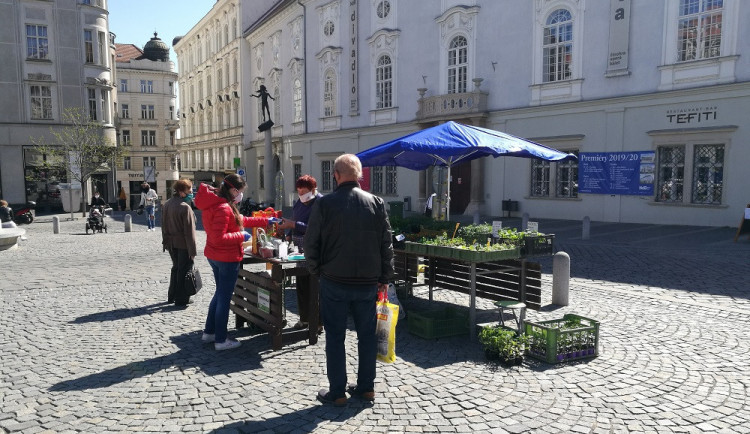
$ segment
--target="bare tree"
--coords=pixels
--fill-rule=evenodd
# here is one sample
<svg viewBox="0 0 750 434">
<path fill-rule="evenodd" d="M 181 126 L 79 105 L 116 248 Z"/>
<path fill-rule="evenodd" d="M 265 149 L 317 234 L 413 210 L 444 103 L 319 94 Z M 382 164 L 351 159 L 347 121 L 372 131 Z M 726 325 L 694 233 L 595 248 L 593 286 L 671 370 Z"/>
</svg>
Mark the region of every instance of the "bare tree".
<svg viewBox="0 0 750 434">
<path fill-rule="evenodd" d="M 80 182 L 82 187 L 81 205 L 85 216 L 87 200 L 86 183 L 94 173 L 109 169 L 113 164 L 117 164 L 126 152 L 125 147 L 118 146 L 105 137 L 102 125 L 90 119 L 83 109 L 79 107 L 64 109 L 62 120 L 66 126 L 57 130 L 51 129 L 52 139 L 48 141 L 44 139 L 32 138 L 36 152 L 47 156 L 39 167 L 50 173 L 65 174 L 68 180 Z M 74 215 L 71 210 L 71 219 Z"/>
</svg>

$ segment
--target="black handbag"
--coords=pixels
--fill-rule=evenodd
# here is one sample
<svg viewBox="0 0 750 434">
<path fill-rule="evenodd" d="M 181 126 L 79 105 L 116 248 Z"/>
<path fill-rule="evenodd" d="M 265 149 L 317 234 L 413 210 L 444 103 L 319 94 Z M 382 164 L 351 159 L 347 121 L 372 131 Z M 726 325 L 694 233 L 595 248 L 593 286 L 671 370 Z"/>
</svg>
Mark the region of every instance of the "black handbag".
<svg viewBox="0 0 750 434">
<path fill-rule="evenodd" d="M 202 287 L 202 281 L 199 270 L 194 267 L 186 273 L 185 282 L 185 289 L 187 293 L 191 296 L 195 295 L 199 292 Z"/>
</svg>

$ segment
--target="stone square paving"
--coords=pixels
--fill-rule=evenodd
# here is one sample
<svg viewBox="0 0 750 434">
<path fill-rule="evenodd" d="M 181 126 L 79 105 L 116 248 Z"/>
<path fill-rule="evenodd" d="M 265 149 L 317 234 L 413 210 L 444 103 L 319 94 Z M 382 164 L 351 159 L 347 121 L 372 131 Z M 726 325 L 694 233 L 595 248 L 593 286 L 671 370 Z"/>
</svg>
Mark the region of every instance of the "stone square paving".
<svg viewBox="0 0 750 434">
<path fill-rule="evenodd" d="M 556 248 L 571 256 L 570 307 L 551 307 L 551 258 L 542 258 L 544 287 L 542 312 L 528 311 L 527 319 L 544 320 L 574 313 L 601 321 L 599 357 L 572 364 L 548 365 L 528 359 L 520 367 L 506 368 L 486 362 L 480 345 L 463 337 L 426 340 L 409 334 L 404 320 L 397 329 L 397 363 L 379 364 L 374 405 L 351 399 L 343 409 L 321 405 L 314 399 L 318 389 L 326 387 L 324 333 L 317 345 L 295 344 L 273 353 L 266 336 L 235 329 L 230 317 L 230 330 L 243 344 L 237 350 L 218 352 L 199 338 L 214 286 L 209 266 L 201 253 L 196 261 L 204 276 L 204 288 L 189 308 L 178 311 L 165 303 L 171 260 L 162 250 L 160 232 L 147 232 L 142 216 L 134 216 L 134 232 L 124 232 L 123 213 L 116 213 L 107 234 L 84 235 L 84 220 L 69 221 L 61 214 L 60 234 L 53 234 L 51 219 L 44 216 L 27 227 L 27 239 L 15 250 L 0 252 L 0 313 L 3 323 L 0 342 L 0 432 L 104 433 L 109 432 L 325 432 L 670 433 L 750 433 L 750 344 L 747 332 L 750 327 L 750 242 L 746 237 L 733 244 L 734 229 L 593 223 L 589 240 L 581 240 L 580 221 L 540 221 L 540 231 L 557 234 Z M 438 290 L 435 303 L 469 306 L 466 295 Z M 407 311 L 426 307 L 426 289 L 416 289 L 414 299 L 402 300 Z M 350 378 L 356 373 L 356 339 L 351 329 L 347 340 Z M 480 322 L 498 318 L 490 302 L 478 298 Z M 294 292 L 287 292 L 289 322 L 297 321 Z M 199 232 L 199 252 L 206 241 L 204 232 Z"/>
</svg>

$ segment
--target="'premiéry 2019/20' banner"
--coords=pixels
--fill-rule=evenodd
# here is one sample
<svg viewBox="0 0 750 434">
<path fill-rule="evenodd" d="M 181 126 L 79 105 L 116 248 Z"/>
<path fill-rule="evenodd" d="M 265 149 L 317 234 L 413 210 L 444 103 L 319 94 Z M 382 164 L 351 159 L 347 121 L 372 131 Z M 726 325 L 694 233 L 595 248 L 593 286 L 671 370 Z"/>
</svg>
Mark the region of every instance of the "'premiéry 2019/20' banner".
<svg viewBox="0 0 750 434">
<path fill-rule="evenodd" d="M 653 195 L 656 172 L 655 165 L 655 151 L 637 151 L 630 152 L 579 153 L 578 174 L 578 193 L 632 195 Z"/>
</svg>

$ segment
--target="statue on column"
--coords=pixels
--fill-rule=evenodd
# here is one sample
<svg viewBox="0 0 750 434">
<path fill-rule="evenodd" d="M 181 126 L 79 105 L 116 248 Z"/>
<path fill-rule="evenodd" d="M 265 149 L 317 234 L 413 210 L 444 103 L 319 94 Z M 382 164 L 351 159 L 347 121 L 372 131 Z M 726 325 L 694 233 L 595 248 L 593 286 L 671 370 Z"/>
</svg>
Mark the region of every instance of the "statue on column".
<svg viewBox="0 0 750 434">
<path fill-rule="evenodd" d="M 259 131 L 264 131 L 268 129 L 275 124 L 273 122 L 271 119 L 270 109 L 269 107 L 268 98 L 275 100 L 268 92 L 264 85 L 260 85 L 259 89 L 256 94 L 251 94 L 252 97 L 261 98 L 261 108 L 263 123 L 258 127 Z M 266 112 L 268 115 L 268 119 L 266 122 Z"/>
</svg>

